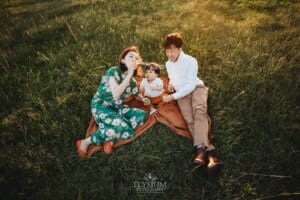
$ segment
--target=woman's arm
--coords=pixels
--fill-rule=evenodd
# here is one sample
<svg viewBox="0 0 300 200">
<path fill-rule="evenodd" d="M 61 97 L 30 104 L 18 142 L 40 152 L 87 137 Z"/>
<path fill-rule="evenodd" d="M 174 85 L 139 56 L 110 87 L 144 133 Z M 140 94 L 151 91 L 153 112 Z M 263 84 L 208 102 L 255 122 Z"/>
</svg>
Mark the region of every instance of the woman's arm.
<svg viewBox="0 0 300 200">
<path fill-rule="evenodd" d="M 144 95 L 144 90 L 143 81 L 142 81 L 139 88 L 139 93 L 135 98 L 140 101 L 143 101 L 144 98 L 143 93 Z"/>
<path fill-rule="evenodd" d="M 118 84 L 114 77 L 110 77 L 109 82 L 110 85 L 113 98 L 115 100 L 119 99 L 122 94 L 129 85 L 132 77 L 133 75 L 133 71 L 128 71 L 128 73 L 126 77 L 121 83 L 122 84 Z"/>
<path fill-rule="evenodd" d="M 144 105 L 148 105 L 149 103 L 146 102 L 151 101 L 149 99 L 143 96 L 145 91 L 144 82 L 144 80 L 143 80 L 140 85 L 139 92 L 139 93 L 136 97 L 137 100 L 144 102 Z"/>
</svg>

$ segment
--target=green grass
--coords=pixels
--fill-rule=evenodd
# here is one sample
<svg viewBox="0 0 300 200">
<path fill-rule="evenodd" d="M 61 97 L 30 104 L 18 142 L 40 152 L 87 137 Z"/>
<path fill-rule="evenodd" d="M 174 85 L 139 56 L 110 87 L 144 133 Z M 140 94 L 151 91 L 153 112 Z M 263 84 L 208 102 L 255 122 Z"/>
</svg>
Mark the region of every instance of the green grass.
<svg viewBox="0 0 300 200">
<path fill-rule="evenodd" d="M 0 144 L 0 195 L 8 199 L 240 199 L 299 198 L 300 189 L 299 126 L 299 110 L 300 18 L 300 3 L 296 0 L 255 0 L 222 1 L 204 0 L 123 1 L 119 0 L 53 1 L 46 0 L 8 1 L 1 1 L 0 20 Z M 134 142 L 116 149 L 110 157 L 99 152 L 86 160 L 79 159 L 74 142 L 84 136 L 90 117 L 90 101 L 98 85 L 103 71 L 117 63 L 120 51 L 130 45 L 138 45 L 144 60 L 162 63 L 166 61 L 162 44 L 165 35 L 173 31 L 181 31 L 185 37 L 184 51 L 196 57 L 199 62 L 199 75 L 210 89 L 209 100 L 209 112 L 212 119 L 212 131 L 216 137 L 217 153 L 225 163 L 222 173 L 216 178 L 203 176 L 201 171 L 192 172 L 191 157 L 193 152 L 191 140 L 178 136 L 161 124 L 157 124 Z M 134 187 L 134 181 L 141 181 L 149 173 L 167 183 L 167 188 L 160 194 L 138 194 Z"/>
</svg>

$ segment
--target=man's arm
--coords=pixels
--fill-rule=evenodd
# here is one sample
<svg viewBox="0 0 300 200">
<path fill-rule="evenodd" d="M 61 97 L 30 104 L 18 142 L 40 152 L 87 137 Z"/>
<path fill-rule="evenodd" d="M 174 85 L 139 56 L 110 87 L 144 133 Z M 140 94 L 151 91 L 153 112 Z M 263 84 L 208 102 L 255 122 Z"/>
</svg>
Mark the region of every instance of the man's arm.
<svg viewBox="0 0 300 200">
<path fill-rule="evenodd" d="M 198 67 L 198 63 L 197 63 L 196 59 L 190 59 L 192 60 L 188 63 L 187 70 L 185 80 L 186 80 L 186 84 L 178 91 L 176 91 L 173 95 L 172 93 L 174 100 L 175 100 L 179 99 L 191 93 L 195 88 L 195 82 L 197 78 Z"/>
</svg>

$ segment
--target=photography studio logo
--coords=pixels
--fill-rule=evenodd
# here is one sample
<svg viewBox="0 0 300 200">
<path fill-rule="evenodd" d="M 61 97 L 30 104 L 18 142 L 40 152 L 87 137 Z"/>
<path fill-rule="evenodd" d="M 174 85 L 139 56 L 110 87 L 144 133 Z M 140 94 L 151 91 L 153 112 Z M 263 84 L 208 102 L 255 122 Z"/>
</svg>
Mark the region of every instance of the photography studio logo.
<svg viewBox="0 0 300 200">
<path fill-rule="evenodd" d="M 143 180 L 139 181 L 134 181 L 134 187 L 138 194 L 139 193 L 161 193 L 165 191 L 167 187 L 167 185 L 166 181 L 162 181 L 160 180 L 155 176 L 153 176 L 150 172 L 143 177 Z"/>
</svg>

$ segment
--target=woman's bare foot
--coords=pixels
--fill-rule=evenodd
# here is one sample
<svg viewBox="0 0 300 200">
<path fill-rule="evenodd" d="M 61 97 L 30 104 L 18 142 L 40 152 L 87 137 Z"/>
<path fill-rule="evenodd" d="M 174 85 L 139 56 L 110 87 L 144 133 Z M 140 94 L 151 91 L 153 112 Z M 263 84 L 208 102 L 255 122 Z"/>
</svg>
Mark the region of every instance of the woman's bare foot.
<svg viewBox="0 0 300 200">
<path fill-rule="evenodd" d="M 104 153 L 110 155 L 108 154 L 112 154 L 113 150 L 113 142 L 105 142 L 103 145 L 103 149 Z"/>
</svg>

